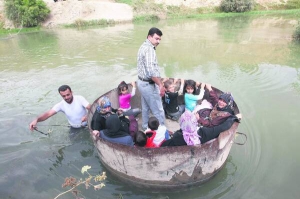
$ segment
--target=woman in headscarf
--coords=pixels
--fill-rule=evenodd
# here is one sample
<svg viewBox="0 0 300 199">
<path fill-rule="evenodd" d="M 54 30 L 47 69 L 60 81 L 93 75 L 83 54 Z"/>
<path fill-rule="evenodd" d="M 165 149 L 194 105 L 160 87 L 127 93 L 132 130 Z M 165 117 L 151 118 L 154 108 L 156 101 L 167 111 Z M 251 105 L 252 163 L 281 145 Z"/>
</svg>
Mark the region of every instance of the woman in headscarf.
<svg viewBox="0 0 300 199">
<path fill-rule="evenodd" d="M 190 110 L 186 109 L 184 113 L 181 116 L 179 120 L 180 126 L 180 130 L 176 131 L 171 139 L 166 141 L 162 143 L 161 147 L 168 146 L 172 146 L 191 145 L 199 145 L 200 143 L 199 135 L 197 133 L 198 125 L 196 117 Z"/>
<path fill-rule="evenodd" d="M 183 135 L 183 137 L 187 145 L 196 145 L 200 144 L 199 135 L 197 134 L 198 126 L 197 120 L 195 114 L 194 114 L 190 111 L 186 109 L 184 113 L 181 116 L 179 121 L 181 130 Z"/>
<path fill-rule="evenodd" d="M 213 127 L 221 124 L 225 121 L 230 117 L 234 116 L 233 105 L 233 101 L 234 103 L 233 97 L 231 93 L 225 93 L 221 94 L 218 98 L 217 94 L 212 88 L 210 84 L 206 84 L 206 88 L 208 89 L 209 93 L 209 102 L 212 104 L 213 108 L 211 109 L 202 109 L 198 111 L 197 112 L 196 116 L 197 116 L 198 123 L 202 126 L 207 127 Z"/>
<path fill-rule="evenodd" d="M 96 110 L 92 118 L 91 124 L 91 128 L 93 131 L 93 135 L 97 137 L 98 135 L 99 137 L 99 132 L 102 130 L 107 129 L 106 124 L 106 120 L 112 115 L 119 115 L 121 112 L 117 109 L 115 109 L 111 107 L 111 103 L 108 97 L 106 96 L 102 96 L 98 101 L 98 105 L 96 108 Z M 121 123 L 124 128 L 125 131 L 129 132 L 128 125 L 129 127 L 129 121 L 125 116 L 121 116 L 120 115 L 119 120 L 121 120 Z"/>
<path fill-rule="evenodd" d="M 100 131 L 100 137 L 104 139 L 105 140 L 115 143 L 117 143 L 125 145 L 133 146 L 133 140 L 131 136 L 129 134 L 127 130 L 123 127 L 119 118 L 116 114 L 112 114 L 107 118 L 105 122 L 106 126 L 106 129 Z"/>
<path fill-rule="evenodd" d="M 196 115 L 195 115 L 188 110 L 186 109 L 180 119 L 180 128 L 182 128 L 174 133 L 172 138 L 162 143 L 161 147 L 172 146 L 192 145 L 196 145 L 203 144 L 208 141 L 218 137 L 221 132 L 228 130 L 232 126 L 234 122 L 239 122 L 241 118 L 241 114 L 235 115 L 226 119 L 223 123 L 217 126 L 209 127 L 204 127 L 198 128 L 198 124 L 197 122 Z"/>
</svg>

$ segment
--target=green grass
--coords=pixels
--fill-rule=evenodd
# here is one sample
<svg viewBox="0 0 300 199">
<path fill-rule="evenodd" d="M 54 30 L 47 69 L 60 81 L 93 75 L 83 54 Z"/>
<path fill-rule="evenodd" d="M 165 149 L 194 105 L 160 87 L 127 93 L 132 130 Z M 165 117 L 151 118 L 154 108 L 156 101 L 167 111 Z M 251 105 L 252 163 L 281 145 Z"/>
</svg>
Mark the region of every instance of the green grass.
<svg viewBox="0 0 300 199">
<path fill-rule="evenodd" d="M 86 21 L 84 20 L 79 19 L 77 20 L 73 23 L 72 24 L 68 24 L 64 25 L 64 27 L 71 28 L 82 28 L 92 26 L 102 26 L 113 25 L 117 23 L 113 20 L 103 20 L 105 19 L 97 20 Z"/>
<path fill-rule="evenodd" d="M 115 0 L 119 3 L 124 3 L 129 5 L 133 7 L 134 15 L 133 22 L 153 21 L 157 21 L 163 16 L 167 19 L 173 19 L 196 18 L 219 18 L 231 16 L 256 15 L 289 15 L 292 17 L 300 17 L 300 0 L 290 0 L 285 4 L 275 5 L 268 5 L 268 10 L 264 7 L 256 5 L 253 11 L 246 12 L 242 13 L 227 13 L 221 12 L 219 7 L 201 8 L 193 9 L 183 6 L 178 7 L 174 6 L 169 6 L 165 7 L 161 4 L 155 4 L 153 0 Z M 86 21 L 79 19 L 74 22 L 73 24 L 63 25 L 63 27 L 74 28 L 82 28 L 90 26 L 107 26 L 116 24 L 119 22 L 103 20 L 98 20 Z M 6 30 L 2 29 L 4 25 L 0 23 L 0 35 L 7 34 L 18 33 L 19 29 Z M 23 28 L 20 32 L 27 32 L 39 30 L 39 27 L 35 28 Z M 298 8 L 296 9 L 287 9 L 289 8 Z"/>
<path fill-rule="evenodd" d="M 248 16 L 255 15 L 271 15 L 269 16 L 275 15 L 273 16 L 280 15 L 290 15 L 293 17 L 300 17 L 300 9 L 296 9 L 292 10 L 267 10 L 261 11 L 263 10 L 257 11 L 252 11 L 241 13 L 233 13 L 215 12 L 202 14 L 200 13 L 192 13 L 185 15 L 175 14 L 177 15 L 172 14 L 168 14 L 168 18 L 176 19 L 179 18 L 217 18 L 221 17 L 240 16 L 245 16 L 250 15 Z"/>
<path fill-rule="evenodd" d="M 133 5 L 134 1 L 130 0 L 115 0 L 115 2 L 120 3 L 124 3 L 129 5 Z"/>
<path fill-rule="evenodd" d="M 0 35 L 4 35 L 15 34 L 19 33 L 34 32 L 40 30 L 40 27 L 39 26 L 37 27 L 24 28 L 20 29 L 0 29 Z"/>
<path fill-rule="evenodd" d="M 143 15 L 139 15 L 134 17 L 133 22 L 137 22 L 148 21 L 159 21 L 159 17 L 155 15 L 150 14 L 147 14 Z"/>
</svg>

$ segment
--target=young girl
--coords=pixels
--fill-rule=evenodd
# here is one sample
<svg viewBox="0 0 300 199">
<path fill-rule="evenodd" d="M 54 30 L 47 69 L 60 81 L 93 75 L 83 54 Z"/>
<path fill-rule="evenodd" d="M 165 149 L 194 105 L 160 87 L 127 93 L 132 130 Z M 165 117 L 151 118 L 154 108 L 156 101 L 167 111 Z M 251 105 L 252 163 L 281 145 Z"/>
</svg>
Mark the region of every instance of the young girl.
<svg viewBox="0 0 300 199">
<path fill-rule="evenodd" d="M 184 90 L 184 94 L 185 108 L 193 112 L 193 111 L 197 104 L 197 101 L 202 99 L 204 95 L 204 91 L 205 83 L 201 83 L 200 95 L 196 95 L 196 87 L 198 87 L 200 83 L 196 82 L 192 80 L 186 80 L 185 83 Z"/>
<path fill-rule="evenodd" d="M 136 108 L 132 109 L 130 103 L 131 98 L 135 95 L 136 87 L 135 82 L 132 82 L 132 90 L 130 94 L 128 91 L 128 86 L 123 80 L 118 86 L 119 97 L 119 101 L 120 109 L 122 110 L 124 115 L 127 116 L 133 115 L 135 118 L 140 112 L 141 114 L 141 110 L 138 108 Z"/>
<path fill-rule="evenodd" d="M 184 79 L 181 79 L 181 82 L 179 91 L 175 91 L 175 84 L 177 80 L 178 79 L 174 79 L 174 83 L 173 81 L 169 79 L 164 82 L 164 86 L 166 90 L 165 94 L 163 97 L 164 108 L 167 119 L 168 118 L 172 120 L 176 121 L 180 118 L 181 114 L 185 111 L 185 105 L 179 105 L 177 99 L 179 95 L 182 95 L 184 83 Z"/>
</svg>

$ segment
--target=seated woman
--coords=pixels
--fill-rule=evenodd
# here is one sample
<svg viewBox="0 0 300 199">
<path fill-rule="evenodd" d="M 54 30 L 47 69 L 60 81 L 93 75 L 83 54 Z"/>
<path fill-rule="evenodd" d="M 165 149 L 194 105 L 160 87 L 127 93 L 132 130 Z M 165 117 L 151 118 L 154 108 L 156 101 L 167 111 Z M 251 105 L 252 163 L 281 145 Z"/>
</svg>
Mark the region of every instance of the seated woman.
<svg viewBox="0 0 300 199">
<path fill-rule="evenodd" d="M 104 139 L 105 140 L 115 143 L 117 143 L 125 145 L 133 146 L 133 141 L 132 137 L 128 134 L 128 131 L 122 127 L 121 122 L 119 118 L 116 114 L 112 114 L 111 116 L 107 118 L 105 122 L 106 126 L 106 129 L 100 131 L 100 137 Z"/>
<path fill-rule="evenodd" d="M 91 125 L 92 132 L 95 137 L 99 136 L 99 132 L 102 130 L 107 129 L 106 124 L 106 120 L 112 115 L 118 115 L 118 117 L 121 122 L 122 128 L 132 136 L 133 139 L 134 135 L 137 131 L 137 123 L 135 119 L 133 118 L 127 118 L 123 115 L 121 110 L 115 109 L 111 107 L 111 103 L 108 97 L 106 96 L 102 96 L 98 101 L 98 105 L 94 114 L 92 118 Z"/>
<path fill-rule="evenodd" d="M 92 118 L 91 125 L 91 129 L 96 132 L 92 132 L 95 134 L 101 130 L 106 129 L 105 120 L 111 115 L 117 113 L 118 110 L 111 107 L 111 103 L 108 97 L 106 96 L 102 96 L 98 101 L 98 105 L 94 114 Z"/>
<path fill-rule="evenodd" d="M 161 147 L 170 146 L 194 145 L 203 144 L 208 141 L 218 137 L 221 132 L 228 130 L 232 126 L 234 122 L 238 122 L 241 118 L 241 114 L 234 116 L 229 117 L 225 122 L 217 126 L 211 127 L 202 127 L 197 130 L 197 134 L 195 133 L 195 129 L 196 131 L 198 125 L 196 121 L 197 119 L 195 115 L 191 112 L 186 110 L 183 114 L 180 119 L 180 130 L 176 131 L 171 139 L 164 141 L 161 145 Z"/>
<path fill-rule="evenodd" d="M 198 122 L 201 126 L 208 127 L 213 127 L 223 123 L 228 118 L 234 115 L 233 106 L 233 98 L 231 94 L 232 93 L 225 93 L 221 94 L 218 98 L 217 94 L 212 88 L 210 84 L 206 84 L 206 88 L 208 89 L 209 93 L 209 99 L 208 101 L 212 104 L 213 108 L 212 109 L 208 108 L 201 109 L 196 110 L 198 117 L 197 115 Z"/>
</svg>

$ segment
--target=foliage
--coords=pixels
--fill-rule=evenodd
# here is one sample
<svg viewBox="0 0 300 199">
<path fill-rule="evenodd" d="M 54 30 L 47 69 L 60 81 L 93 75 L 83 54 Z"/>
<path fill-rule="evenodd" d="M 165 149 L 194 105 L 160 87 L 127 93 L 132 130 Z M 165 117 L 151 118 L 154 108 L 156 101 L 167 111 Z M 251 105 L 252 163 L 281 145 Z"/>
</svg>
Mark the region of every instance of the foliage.
<svg viewBox="0 0 300 199">
<path fill-rule="evenodd" d="M 300 9 L 300 1 L 298 0 L 288 0 L 285 7 L 287 8 L 285 9 Z"/>
<path fill-rule="evenodd" d="M 65 27 L 71 27 L 82 28 L 90 26 L 106 26 L 115 24 L 118 23 L 113 20 L 108 20 L 104 19 L 98 20 L 93 20 L 87 21 L 80 19 L 78 19 L 72 24 L 65 25 Z"/>
<path fill-rule="evenodd" d="M 43 0 L 5 0 L 5 8 L 6 14 L 8 19 L 12 20 L 15 25 L 20 26 L 18 25 L 22 25 L 25 27 L 31 27 L 38 26 L 41 22 L 45 20 L 50 12 L 45 3 Z"/>
<path fill-rule="evenodd" d="M 255 6 L 254 10 L 287 10 L 296 9 L 300 9 L 300 1 L 298 0 L 289 0 L 287 1 L 281 1 L 277 2 L 267 3 L 263 5 L 257 3 Z"/>
<path fill-rule="evenodd" d="M 226 12 L 244 12 L 249 11 L 253 9 L 254 4 L 253 0 L 223 0 L 220 5 L 220 7 L 221 11 Z"/>
<path fill-rule="evenodd" d="M 124 3 L 129 5 L 133 5 L 135 0 L 114 0 L 118 3 Z"/>
<path fill-rule="evenodd" d="M 147 15 L 143 15 L 135 16 L 133 20 L 134 21 L 136 22 L 141 21 L 159 21 L 159 17 L 155 15 L 149 14 L 150 15 L 145 14 Z"/>
<path fill-rule="evenodd" d="M 293 35 L 293 40 L 298 41 L 296 42 L 300 42 L 300 20 L 298 23 L 298 26 L 297 26 L 295 31 Z"/>
<path fill-rule="evenodd" d="M 79 194 L 80 194 L 78 189 L 77 188 L 79 185 L 84 184 L 86 188 L 87 189 L 92 186 L 94 189 L 94 190 L 98 190 L 104 187 L 106 185 L 100 181 L 104 181 L 106 178 L 106 173 L 104 172 L 100 175 L 93 176 L 87 171 L 92 167 L 87 165 L 82 167 L 81 172 L 83 174 L 87 173 L 88 175 L 88 177 L 83 180 L 84 179 L 81 179 L 77 180 L 77 179 L 71 176 L 72 177 L 67 177 L 62 185 L 63 188 L 68 187 L 70 187 L 70 189 L 56 196 L 54 199 L 56 199 L 65 194 L 71 191 L 76 198 L 77 199 Z M 91 183 L 92 180 L 97 183 L 100 182 L 102 183 L 95 185 Z"/>
<path fill-rule="evenodd" d="M 3 29 L 4 25 L 4 22 L 2 21 L 0 21 L 0 29 Z"/>
<path fill-rule="evenodd" d="M 154 0 L 114 0 L 118 3 L 124 3 L 130 5 L 133 9 L 134 13 L 134 17 L 133 21 L 137 22 L 144 21 L 155 21 L 159 20 L 161 15 L 164 15 L 165 12 L 162 6 L 162 4 L 158 4 L 154 3 Z"/>
</svg>

